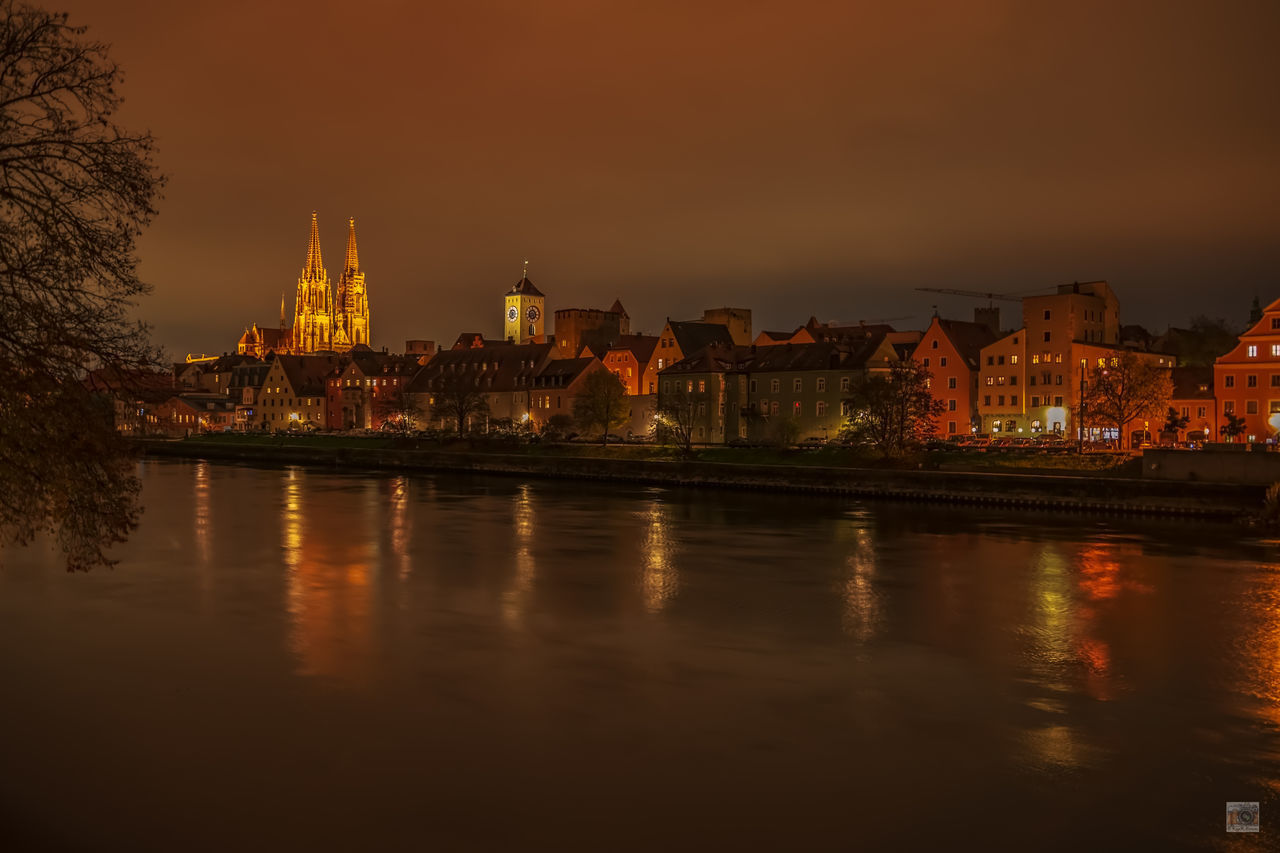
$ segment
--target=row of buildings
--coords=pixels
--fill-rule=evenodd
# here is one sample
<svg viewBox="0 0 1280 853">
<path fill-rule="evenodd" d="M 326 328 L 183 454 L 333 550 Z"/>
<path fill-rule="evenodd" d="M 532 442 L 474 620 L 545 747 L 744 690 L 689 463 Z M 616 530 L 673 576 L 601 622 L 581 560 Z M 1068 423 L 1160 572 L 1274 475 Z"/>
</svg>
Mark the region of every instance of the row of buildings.
<svg viewBox="0 0 1280 853">
<path fill-rule="evenodd" d="M 1170 373 L 1174 389 L 1169 405 L 1186 418 L 1178 441 L 1215 441 L 1228 417 L 1243 419 L 1243 441 L 1271 441 L 1280 427 L 1280 301 L 1257 311 L 1251 328 L 1211 366 L 1178 366 L 1176 355 L 1121 325 L 1118 300 L 1107 282 L 1072 283 L 1021 300 L 1018 328 L 1002 331 L 996 310 L 978 309 L 972 322 L 934 317 L 924 331 L 900 331 L 888 325 L 819 323 L 815 318 L 790 331 L 753 331 L 750 309 L 717 307 L 690 321 L 668 320 L 657 335 L 633 333 L 627 311 L 617 299 L 609 309 L 567 308 L 552 313 L 553 333 L 546 332 L 546 298 L 525 274 L 503 297 L 503 337 L 467 331 L 439 352 L 431 342 L 408 342 L 402 355 L 364 345 L 301 351 L 295 345 L 257 350 L 243 346 L 236 354 L 175 365 L 171 387 L 153 392 L 151 402 L 126 409 L 123 428 L 175 432 L 206 430 L 375 429 L 404 419 L 425 426 L 439 394 L 465 387 L 485 396 L 489 409 L 472 427 L 511 423 L 538 429 L 573 412 L 573 402 L 593 371 L 611 371 L 628 392 L 629 419 L 619 432 L 649 433 L 661 402 L 678 394 L 691 405 L 695 443 L 835 437 L 846 421 L 849 390 L 860 377 L 890 370 L 895 361 L 915 360 L 931 371 L 931 391 L 944 408 L 936 424 L 939 438 L 972 433 L 1080 436 L 1080 402 L 1089 373 L 1128 354 Z M 1124 441 L 1160 432 L 1164 417 L 1128 425 Z M 1112 426 L 1085 422 L 1084 437 L 1116 439 Z"/>
</svg>

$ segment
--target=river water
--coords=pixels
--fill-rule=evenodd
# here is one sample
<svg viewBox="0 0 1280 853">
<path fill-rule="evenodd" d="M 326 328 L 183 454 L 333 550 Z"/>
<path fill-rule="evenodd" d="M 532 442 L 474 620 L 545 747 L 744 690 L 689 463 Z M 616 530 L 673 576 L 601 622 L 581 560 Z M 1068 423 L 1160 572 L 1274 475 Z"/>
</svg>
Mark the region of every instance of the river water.
<svg viewBox="0 0 1280 853">
<path fill-rule="evenodd" d="M 1246 537 L 1238 528 L 788 496 L 490 478 L 342 473 L 149 460 L 141 464 L 146 515 L 115 570 L 68 576 L 44 546 L 6 552 L 0 572 L 0 847 L 13 850 L 768 849 L 1267 849 L 1280 838 L 1280 561 L 1276 542 Z M 1253 837 L 1224 833 L 1226 801 L 1260 801 L 1262 832 Z"/>
</svg>

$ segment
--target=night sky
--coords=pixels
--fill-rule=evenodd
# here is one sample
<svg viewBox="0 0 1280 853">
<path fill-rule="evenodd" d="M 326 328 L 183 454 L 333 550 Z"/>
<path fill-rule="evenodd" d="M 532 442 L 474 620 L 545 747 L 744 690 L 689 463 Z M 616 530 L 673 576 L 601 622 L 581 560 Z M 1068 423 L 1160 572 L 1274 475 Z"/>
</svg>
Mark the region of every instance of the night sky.
<svg viewBox="0 0 1280 853">
<path fill-rule="evenodd" d="M 318 211 L 326 266 L 336 284 L 348 216 L 355 216 L 369 289 L 374 343 L 397 351 L 408 337 L 450 342 L 462 330 L 499 335 L 503 293 L 519 279 L 524 259 L 550 308 L 605 307 L 620 296 L 638 329 L 657 333 L 665 317 L 687 318 L 720 304 L 754 308 L 756 328 L 793 328 L 812 315 L 849 322 L 889 319 L 900 328 L 924 328 L 936 303 L 945 316 L 969 319 L 976 300 L 916 292 L 917 285 L 1021 292 L 1074 280 L 1109 279 L 1121 299 L 1122 320 L 1159 331 L 1201 312 L 1243 324 L 1255 292 L 1265 303 L 1279 296 L 1280 113 L 1273 104 L 1280 73 L 1280 3 L 1130 3 L 987 2 L 519 2 L 123 2 L 75 0 L 60 5 L 105 42 L 126 71 L 124 125 L 153 131 L 169 182 L 158 218 L 140 245 L 144 275 L 156 288 L 139 310 L 171 353 L 230 351 L 246 324 L 276 325 L 281 291 L 292 301 L 312 210 Z"/>
</svg>

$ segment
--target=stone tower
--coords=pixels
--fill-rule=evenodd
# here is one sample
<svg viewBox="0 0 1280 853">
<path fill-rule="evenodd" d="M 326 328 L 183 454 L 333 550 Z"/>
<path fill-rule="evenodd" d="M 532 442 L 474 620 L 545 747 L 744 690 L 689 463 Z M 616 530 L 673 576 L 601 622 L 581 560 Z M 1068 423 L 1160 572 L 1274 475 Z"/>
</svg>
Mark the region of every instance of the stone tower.
<svg viewBox="0 0 1280 853">
<path fill-rule="evenodd" d="M 294 354 L 305 354 L 331 350 L 333 345 L 333 303 L 329 277 L 323 267 L 318 231 L 317 214 L 312 212 L 310 234 L 306 263 L 298 280 L 291 348 Z"/>
<path fill-rule="evenodd" d="M 343 271 L 339 279 L 335 310 L 334 350 L 345 351 L 356 345 L 371 346 L 369 308 L 364 273 L 360 270 L 354 219 L 349 217 L 349 230 Z"/>
<path fill-rule="evenodd" d="M 516 343 L 544 340 L 545 306 L 545 297 L 527 277 L 528 271 L 505 296 L 504 332 L 503 337 Z"/>
</svg>

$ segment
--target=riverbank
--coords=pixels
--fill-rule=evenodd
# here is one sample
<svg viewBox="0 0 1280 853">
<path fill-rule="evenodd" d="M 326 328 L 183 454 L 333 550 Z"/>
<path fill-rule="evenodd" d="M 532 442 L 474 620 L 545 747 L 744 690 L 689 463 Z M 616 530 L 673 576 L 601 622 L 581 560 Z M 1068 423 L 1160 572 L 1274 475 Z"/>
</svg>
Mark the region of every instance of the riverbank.
<svg viewBox="0 0 1280 853">
<path fill-rule="evenodd" d="M 560 479 L 599 480 L 674 486 L 741 489 L 793 493 L 822 493 L 888 500 L 977 504 L 1120 514 L 1175 515 L 1226 520 L 1246 520 L 1262 507 L 1264 487 L 1145 480 L 1105 473 L 1024 473 L 930 469 L 902 470 L 834 464 L 818 455 L 775 456 L 743 454 L 743 462 L 727 461 L 722 453 L 714 461 L 667 456 L 658 448 L 624 446 L 613 450 L 594 448 L 589 455 L 556 448 L 536 449 L 418 446 L 411 440 L 342 438 L 326 436 L 232 438 L 213 436 L 179 440 L 139 440 L 137 444 L 147 456 L 361 469 L 453 472 Z"/>
</svg>

